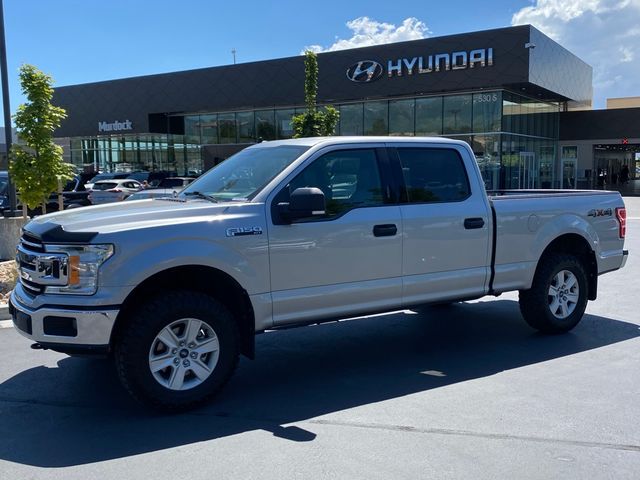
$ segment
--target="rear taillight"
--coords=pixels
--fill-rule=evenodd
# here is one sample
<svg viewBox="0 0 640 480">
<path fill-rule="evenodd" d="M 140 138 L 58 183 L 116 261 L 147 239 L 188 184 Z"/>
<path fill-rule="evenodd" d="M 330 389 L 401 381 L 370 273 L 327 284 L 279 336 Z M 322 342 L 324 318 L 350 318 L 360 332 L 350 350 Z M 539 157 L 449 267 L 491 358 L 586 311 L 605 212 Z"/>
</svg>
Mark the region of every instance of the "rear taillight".
<svg viewBox="0 0 640 480">
<path fill-rule="evenodd" d="M 618 207 L 620 208 L 616 208 L 616 215 L 619 225 L 619 238 L 624 239 L 626 235 L 626 221 L 627 217 L 626 212 L 626 208 L 622 207 Z"/>
</svg>

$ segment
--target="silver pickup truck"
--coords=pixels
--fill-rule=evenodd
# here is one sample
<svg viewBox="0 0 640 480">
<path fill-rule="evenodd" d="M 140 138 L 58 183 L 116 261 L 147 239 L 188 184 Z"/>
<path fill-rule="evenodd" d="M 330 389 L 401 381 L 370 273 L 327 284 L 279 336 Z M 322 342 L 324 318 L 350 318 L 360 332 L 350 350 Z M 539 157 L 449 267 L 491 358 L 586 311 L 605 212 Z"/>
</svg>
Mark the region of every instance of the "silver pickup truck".
<svg viewBox="0 0 640 480">
<path fill-rule="evenodd" d="M 162 410 L 190 409 L 212 397 L 232 375 L 241 353 L 253 359 L 255 333 L 432 303 L 450 303 L 519 289 L 521 314 L 530 326 L 548 334 L 569 331 L 581 320 L 588 300 L 596 300 L 598 275 L 623 267 L 628 253 L 624 249 L 626 211 L 619 193 L 599 191 L 504 191 L 488 196 L 472 151 L 465 142 L 438 138 L 336 137 L 265 142 L 247 148 L 199 178 L 176 197 L 88 207 L 42 216 L 26 225 L 16 254 L 21 280 L 9 298 L 15 327 L 37 347 L 73 354 L 111 354 L 124 387 L 138 400 Z"/>
</svg>

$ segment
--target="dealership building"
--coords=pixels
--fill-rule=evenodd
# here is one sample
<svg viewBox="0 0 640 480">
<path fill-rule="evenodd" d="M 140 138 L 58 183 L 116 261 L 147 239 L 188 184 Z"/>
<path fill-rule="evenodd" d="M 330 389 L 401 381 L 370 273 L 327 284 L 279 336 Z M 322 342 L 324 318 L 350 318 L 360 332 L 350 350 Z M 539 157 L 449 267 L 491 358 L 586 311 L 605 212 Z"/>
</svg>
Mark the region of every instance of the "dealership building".
<svg viewBox="0 0 640 480">
<path fill-rule="evenodd" d="M 592 67 L 530 25 L 506 28 L 319 54 L 318 105 L 334 105 L 340 113 L 337 135 L 440 136 L 464 140 L 472 147 L 488 188 L 577 188 L 597 186 L 599 176 L 609 180 L 625 163 L 634 178 L 640 142 L 640 107 L 591 112 L 592 90 Z M 198 174 L 252 143 L 292 137 L 291 117 L 304 110 L 304 56 L 279 59 L 60 87 L 55 90 L 54 103 L 66 109 L 68 117 L 54 135 L 64 147 L 67 160 L 85 169 L 100 171 L 162 171 L 182 175 Z"/>
</svg>

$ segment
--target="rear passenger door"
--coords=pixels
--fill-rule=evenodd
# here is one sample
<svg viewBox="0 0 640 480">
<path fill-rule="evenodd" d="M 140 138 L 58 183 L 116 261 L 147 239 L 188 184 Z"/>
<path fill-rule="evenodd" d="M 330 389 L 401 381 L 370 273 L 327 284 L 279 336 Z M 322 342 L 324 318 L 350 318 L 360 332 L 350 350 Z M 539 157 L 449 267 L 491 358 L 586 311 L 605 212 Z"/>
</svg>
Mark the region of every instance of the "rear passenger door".
<svg viewBox="0 0 640 480">
<path fill-rule="evenodd" d="M 437 146 L 422 146 L 414 144 L 398 144 L 389 152 L 396 163 L 396 177 L 400 183 L 401 199 L 401 212 L 404 238 L 402 267 L 403 283 L 403 305 L 408 306 L 436 300 L 457 299 L 484 295 L 489 278 L 490 250 L 489 212 L 482 186 L 466 173 L 477 169 L 474 158 L 460 145 L 443 143 Z"/>
</svg>

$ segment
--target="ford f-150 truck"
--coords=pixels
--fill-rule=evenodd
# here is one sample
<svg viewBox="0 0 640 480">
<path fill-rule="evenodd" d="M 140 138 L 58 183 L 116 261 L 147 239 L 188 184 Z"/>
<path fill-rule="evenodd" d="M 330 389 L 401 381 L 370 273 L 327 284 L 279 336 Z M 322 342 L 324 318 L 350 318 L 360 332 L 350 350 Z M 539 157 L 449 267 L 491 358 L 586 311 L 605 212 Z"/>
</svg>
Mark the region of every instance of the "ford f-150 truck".
<svg viewBox="0 0 640 480">
<path fill-rule="evenodd" d="M 606 191 L 501 191 L 488 196 L 472 150 L 465 142 L 438 138 L 336 137 L 263 142 L 245 149 L 199 178 L 174 198 L 153 199 L 77 209 L 38 217 L 26 225 L 16 254 L 21 278 L 9 300 L 15 327 L 37 347 L 73 354 L 111 354 L 124 387 L 139 401 L 161 409 L 178 410 L 196 406 L 212 397 L 232 375 L 241 353 L 253 359 L 255 333 L 434 303 L 447 303 L 518 290 L 522 316 L 531 327 L 547 333 L 567 332 L 581 320 L 588 300 L 596 300 L 598 276 L 623 267 L 628 254 L 623 248 L 627 215 L 620 194 Z"/>
</svg>

